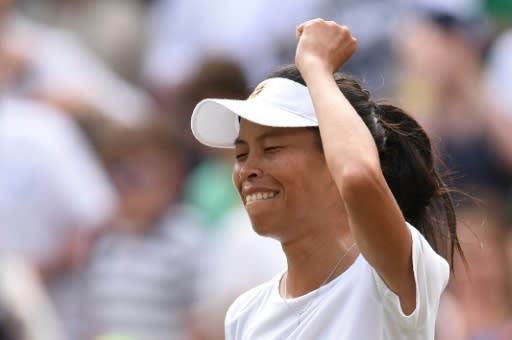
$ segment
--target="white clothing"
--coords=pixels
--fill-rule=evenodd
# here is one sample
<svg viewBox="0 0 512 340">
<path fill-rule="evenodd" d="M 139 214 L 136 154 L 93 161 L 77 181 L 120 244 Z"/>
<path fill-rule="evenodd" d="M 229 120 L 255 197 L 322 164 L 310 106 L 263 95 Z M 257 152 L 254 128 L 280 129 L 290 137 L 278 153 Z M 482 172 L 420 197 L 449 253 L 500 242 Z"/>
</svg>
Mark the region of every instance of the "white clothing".
<svg viewBox="0 0 512 340">
<path fill-rule="evenodd" d="M 93 0 L 76 2 L 71 6 L 63 6 L 61 2 L 49 0 L 30 1 L 17 1 L 22 12 L 36 21 L 56 29 L 70 31 L 77 34 L 81 41 L 89 47 L 93 53 L 107 63 L 108 68 L 118 72 L 126 79 L 130 79 L 135 81 L 140 71 L 141 56 L 146 38 L 145 29 L 145 5 L 140 1 L 112 0 Z"/>
<path fill-rule="evenodd" d="M 150 14 L 149 40 L 144 73 L 147 79 L 152 83 L 167 85 L 179 85 L 197 72 L 201 64 L 209 58 L 228 58 L 238 62 L 246 73 L 251 85 L 255 85 L 278 65 L 282 63 L 279 54 L 281 48 L 289 42 L 295 46 L 294 31 L 296 26 L 313 15 L 315 1 L 304 1 L 286 0 L 276 1 L 266 0 L 254 1 L 220 0 L 216 1 L 194 0 L 160 0 L 155 2 Z"/>
<path fill-rule="evenodd" d="M 201 328 L 207 334 L 221 337 L 223 333 L 222 322 L 226 312 L 237 296 L 251 288 L 269 280 L 286 268 L 286 258 L 278 241 L 267 237 L 262 237 L 256 234 L 251 226 L 251 222 L 244 206 L 240 205 L 226 214 L 219 224 L 220 231 L 208 240 L 209 242 L 207 252 L 203 259 L 198 282 L 198 296 L 196 304 L 196 312 Z"/>
<path fill-rule="evenodd" d="M 175 205 L 163 216 L 162 220 L 153 226 L 143 234 L 134 234 L 123 230 L 121 226 L 102 236 L 94 247 L 88 268 L 86 284 L 88 311 L 88 325 L 91 325 L 95 335 L 121 332 L 137 339 L 152 340 L 185 339 L 187 321 L 194 297 L 194 290 L 201 250 L 202 234 L 195 209 L 180 205 Z"/>
<path fill-rule="evenodd" d="M 73 120 L 61 112 L 36 102 L 5 97 L 0 100 L 0 254 L 14 254 L 33 264 L 53 262 L 59 256 L 70 234 L 76 230 L 84 228 L 96 228 L 107 222 L 116 210 L 117 195 L 105 171 L 95 156 L 94 152 Z M 77 272 L 68 272 L 53 276 L 48 286 L 48 291 L 57 312 L 68 335 L 67 339 L 79 339 L 74 333 L 81 321 L 80 312 L 82 297 L 80 292 L 81 278 Z"/>
<path fill-rule="evenodd" d="M 13 253 L 24 256 L 30 261 L 45 261 L 54 257 L 60 247 L 64 236 L 69 229 L 75 227 L 95 227 L 104 223 L 110 218 L 115 210 L 117 197 L 114 189 L 104 170 L 96 158 L 93 151 L 79 129 L 69 117 L 59 111 L 32 101 L 4 97 L 0 102 L 0 221 L 0 251 Z"/>
<path fill-rule="evenodd" d="M 199 280 L 200 302 L 203 306 L 220 301 L 223 303 L 230 301 L 226 307 L 231 304 L 236 297 L 248 289 L 269 280 L 286 268 L 286 259 L 279 242 L 273 239 L 257 235 L 252 228 L 250 220 L 244 207 L 240 205 L 229 212 L 219 224 L 222 229 L 215 237 L 211 238 L 208 254 L 204 259 L 201 272 L 203 279 Z M 215 296 L 211 296 L 212 291 L 216 291 Z M 235 272 L 241 275 L 231 275 Z"/>
<path fill-rule="evenodd" d="M 51 95 L 64 93 L 80 98 L 109 118 L 118 123 L 131 126 L 136 125 L 145 120 L 150 109 L 151 103 L 150 98 L 138 88 L 126 82 L 111 71 L 105 64 L 83 45 L 76 35 L 68 31 L 56 29 L 34 22 L 21 15 L 12 15 L 7 22 L 6 35 L 12 36 L 17 48 L 25 54 L 28 59 L 30 71 L 18 82 L 10 85 L 8 89 L 9 93 L 30 96 Z"/>
<path fill-rule="evenodd" d="M 63 340 L 61 328 L 54 310 L 41 282 L 29 264 L 20 258 L 8 256 L 0 256 L 0 298 L 1 302 L 6 304 L 9 309 L 12 309 L 14 315 L 21 323 L 24 335 L 23 340 Z"/>
<path fill-rule="evenodd" d="M 367 55 L 372 56 L 376 54 L 372 47 L 377 48 L 380 62 L 384 58 L 382 46 L 374 47 L 379 41 L 391 39 L 393 24 L 402 19 L 403 0 L 300 0 L 287 0 L 273 1 L 269 0 L 249 1 L 225 0 L 210 1 L 200 0 L 160 0 L 155 2 L 150 13 L 149 38 L 144 70 L 145 77 L 149 83 L 161 85 L 180 85 L 199 70 L 201 64 L 210 58 L 226 57 L 239 63 L 246 74 L 251 87 L 257 84 L 278 66 L 293 62 L 296 48 L 295 27 L 305 21 L 319 17 L 343 23 L 350 27 L 359 42 L 357 55 L 364 58 L 364 78 L 369 79 L 368 64 Z M 382 82 L 379 75 L 378 84 Z M 378 72 L 383 72 L 380 66 Z"/>
<path fill-rule="evenodd" d="M 277 340 L 292 339 L 353 340 L 399 340 L 403 339 L 420 340 L 434 339 L 435 322 L 441 293 L 447 284 L 449 276 L 449 267 L 447 262 L 435 252 L 424 238 L 416 229 L 409 225 L 413 242 L 413 266 L 416 283 L 416 308 L 411 314 L 405 315 L 402 311 L 398 296 L 389 289 L 364 257 L 360 255 L 344 273 L 319 289 L 297 298 L 284 300 L 279 293 L 279 283 L 283 273 L 278 274 L 274 279 L 247 292 L 237 299 L 228 311 L 226 318 L 226 339 Z M 297 315 L 303 311 L 302 317 Z"/>
<path fill-rule="evenodd" d="M 499 107 L 500 111 L 504 114 L 507 119 L 512 119 L 512 97 L 510 93 L 512 89 L 512 64 L 510 61 L 512 57 L 512 29 L 509 29 L 500 35 L 495 42 L 490 52 L 485 72 L 484 73 L 484 85 L 490 97 L 493 98 L 493 104 Z"/>
</svg>

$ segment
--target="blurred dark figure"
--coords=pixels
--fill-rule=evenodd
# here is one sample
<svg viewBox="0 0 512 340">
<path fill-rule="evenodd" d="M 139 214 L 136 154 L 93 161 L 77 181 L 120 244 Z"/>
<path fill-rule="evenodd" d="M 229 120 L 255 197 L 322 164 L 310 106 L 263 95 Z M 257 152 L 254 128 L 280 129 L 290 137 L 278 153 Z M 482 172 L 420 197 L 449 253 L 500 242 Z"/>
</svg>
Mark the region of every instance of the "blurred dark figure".
<svg viewBox="0 0 512 340">
<path fill-rule="evenodd" d="M 23 339 L 22 335 L 21 324 L 8 308 L 3 304 L 0 299 L 0 340 L 21 340 Z"/>
<path fill-rule="evenodd" d="M 181 116 L 184 135 L 195 155 L 193 168 L 187 179 L 184 192 L 186 202 L 198 208 L 203 214 L 206 219 L 206 227 L 212 230 L 218 227 L 218 223 L 228 211 L 239 204 L 239 199 L 231 180 L 231 172 L 233 161 L 233 155 L 232 150 L 222 150 L 207 148 L 199 144 L 192 136 L 190 127 L 190 114 L 197 103 L 205 98 L 220 98 L 243 99 L 248 96 L 249 87 L 244 73 L 240 66 L 231 59 L 210 59 L 202 65 L 198 71 L 185 85 L 181 103 Z"/>
<path fill-rule="evenodd" d="M 77 340 L 76 332 L 82 324 L 81 311 L 82 300 L 81 287 L 81 270 L 92 241 L 92 236 L 111 216 L 116 207 L 116 194 L 104 170 L 74 121 L 61 112 L 32 101 L 14 99 L 5 95 L 0 102 L 0 255 L 8 254 L 26 261 L 40 276 L 50 297 L 59 321 L 68 339 Z M 35 316 L 40 324 L 49 325 L 47 312 Z M 30 296 L 26 289 L 26 280 L 20 279 L 18 285 L 25 288 L 24 297 Z M 36 311 L 36 301 L 30 301 L 31 310 Z M 39 339 L 46 339 L 47 335 L 39 335 Z"/>
<path fill-rule="evenodd" d="M 484 53 L 488 42 L 485 26 L 450 13 L 428 11 L 417 18 L 405 21 L 402 31 L 406 34 L 397 33 L 397 51 L 401 65 L 402 74 L 396 94 L 403 104 L 427 129 L 435 142 L 443 160 L 454 175 L 454 186 L 471 194 L 478 194 L 479 188 L 488 187 L 506 196 L 512 187 L 512 140 L 509 133 L 512 128 L 512 121 L 496 111 L 496 99 L 487 95 L 483 88 L 481 79 Z"/>
<path fill-rule="evenodd" d="M 370 88 L 382 93 L 394 74 L 390 67 L 390 42 L 393 37 L 393 26 L 403 19 L 404 4 L 411 1 L 395 0 L 282 0 L 278 1 L 268 0 L 249 1 L 225 0 L 210 1 L 200 0 L 155 0 L 150 9 L 148 19 L 148 36 L 143 75 L 148 88 L 161 99 L 171 102 L 179 98 L 180 88 L 186 80 L 196 74 L 203 64 L 212 58 L 231 58 L 239 64 L 250 84 L 254 86 L 267 76 L 277 66 L 293 62 L 295 53 L 294 30 L 299 23 L 318 17 L 343 23 L 351 28 L 360 42 L 354 59 L 348 62 L 344 69 L 363 78 Z"/>
<path fill-rule="evenodd" d="M 229 306 L 240 293 L 270 278 L 285 266 L 285 260 L 278 242 L 258 236 L 251 227 L 249 219 L 231 180 L 231 173 L 234 156 L 233 151 L 207 148 L 193 139 L 190 130 L 190 114 L 197 103 L 207 97 L 245 99 L 249 94 L 250 88 L 245 73 L 239 64 L 228 58 L 211 58 L 201 65 L 195 74 L 184 84 L 181 102 L 184 121 L 184 132 L 187 136 L 196 155 L 195 165 L 187 178 L 184 189 L 184 198 L 186 202 L 200 210 L 205 221 L 204 226 L 208 232 L 205 246 L 207 253 L 201 260 L 201 267 L 190 337 L 191 340 L 217 340 L 224 339 L 224 317 Z"/>
<path fill-rule="evenodd" d="M 197 143 L 193 137 L 190 127 L 190 116 L 195 105 L 201 100 L 208 97 L 241 99 L 247 97 L 249 93 L 249 86 L 247 82 L 245 74 L 238 63 L 230 59 L 222 58 L 213 58 L 206 61 L 201 65 L 197 72 L 184 82 L 180 88 L 180 94 L 179 99 L 171 103 L 164 103 L 163 110 L 165 117 L 173 127 L 175 131 L 191 150 L 193 159 L 190 160 L 192 166 L 197 164 L 201 159 L 210 155 L 211 151 Z"/>
<path fill-rule="evenodd" d="M 138 128 L 113 128 L 104 133 L 88 134 L 93 136 L 120 197 L 119 210 L 116 217 L 99 238 L 92 252 L 86 278 L 89 328 L 87 339 L 97 336 L 123 336 L 149 340 L 184 339 L 187 331 L 189 313 L 194 297 L 195 278 L 197 273 L 197 265 L 201 252 L 200 246 L 201 238 L 197 213 L 180 203 L 181 186 L 185 175 L 186 156 L 182 145 L 162 122 L 150 122 Z"/>
<path fill-rule="evenodd" d="M 0 0 L 0 89 L 3 93 L 45 102 L 73 116 L 80 116 L 98 112 L 123 124 L 131 125 L 140 123 L 151 104 L 150 98 L 136 86 L 127 82 L 119 76 L 92 51 L 85 45 L 79 37 L 68 29 L 55 27 L 56 21 L 53 26 L 36 21 L 17 10 L 15 0 Z M 105 36 L 106 32 L 100 31 L 99 36 L 108 39 L 108 46 L 114 49 L 118 47 L 121 40 Z M 80 1 L 85 5 L 94 3 L 99 5 L 114 1 L 122 7 L 125 1 L 111 0 L 107 1 Z M 86 25 L 94 30 L 102 28 L 96 20 L 86 20 Z M 122 25 L 112 20 L 104 19 L 114 30 L 121 29 Z M 116 16 L 120 13 L 108 11 L 103 14 L 108 17 L 110 15 Z M 29 1 L 36 7 L 46 1 Z M 129 29 L 125 29 L 121 33 L 130 38 Z M 74 13 L 78 16 L 85 13 Z M 133 54 L 125 53 L 128 57 Z"/>
<path fill-rule="evenodd" d="M 0 253 L 0 335 L 0 340 L 9 335 L 16 334 L 15 340 L 64 340 L 61 327 L 52 304 L 40 279 L 31 263 L 18 256 L 8 255 L 4 253 Z"/>
<path fill-rule="evenodd" d="M 512 222 L 506 214 L 503 201 L 496 195 L 481 192 L 482 202 L 462 205 L 458 208 L 459 229 L 459 237 L 467 262 L 467 269 L 459 257 L 455 263 L 455 273 L 441 301 L 440 312 L 437 325 L 438 330 L 436 340 L 512 340 Z"/>
<path fill-rule="evenodd" d="M 51 27 L 73 32 L 103 61 L 107 64 L 109 68 L 115 71 L 125 79 L 135 83 L 139 79 L 142 59 L 142 54 L 144 50 L 146 6 L 143 1 L 135 0 L 41 0 L 36 1 L 30 0 L 17 0 L 16 5 L 29 17 Z"/>
</svg>

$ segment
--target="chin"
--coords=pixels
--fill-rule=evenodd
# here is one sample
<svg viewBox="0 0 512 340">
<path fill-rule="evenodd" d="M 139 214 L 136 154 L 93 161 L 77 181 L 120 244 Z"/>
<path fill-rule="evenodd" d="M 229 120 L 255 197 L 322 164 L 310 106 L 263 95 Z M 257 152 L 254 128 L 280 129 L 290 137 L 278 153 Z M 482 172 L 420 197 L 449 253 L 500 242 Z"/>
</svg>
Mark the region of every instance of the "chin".
<svg viewBox="0 0 512 340">
<path fill-rule="evenodd" d="M 257 218 L 252 216 L 250 216 L 252 227 L 256 234 L 260 235 L 258 236 L 269 237 L 275 239 L 279 241 L 281 240 L 279 228 L 275 228 L 276 224 L 270 223 L 267 218 L 266 220 L 265 220 L 261 218 Z"/>
</svg>

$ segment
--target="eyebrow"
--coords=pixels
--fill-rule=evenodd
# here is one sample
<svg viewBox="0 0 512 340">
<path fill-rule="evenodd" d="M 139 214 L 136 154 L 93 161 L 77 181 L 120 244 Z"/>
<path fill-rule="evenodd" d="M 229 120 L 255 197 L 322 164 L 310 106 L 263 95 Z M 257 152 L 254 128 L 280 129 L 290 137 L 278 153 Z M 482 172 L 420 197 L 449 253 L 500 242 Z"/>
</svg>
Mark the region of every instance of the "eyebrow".
<svg viewBox="0 0 512 340">
<path fill-rule="evenodd" d="M 287 134 L 287 131 L 277 130 L 272 130 L 274 131 L 269 131 L 262 134 L 256 137 L 256 140 L 259 141 L 270 138 L 274 138 L 283 136 L 283 135 Z M 237 137 L 234 142 L 235 145 L 245 145 L 248 143 L 247 142 L 239 137 Z"/>
</svg>

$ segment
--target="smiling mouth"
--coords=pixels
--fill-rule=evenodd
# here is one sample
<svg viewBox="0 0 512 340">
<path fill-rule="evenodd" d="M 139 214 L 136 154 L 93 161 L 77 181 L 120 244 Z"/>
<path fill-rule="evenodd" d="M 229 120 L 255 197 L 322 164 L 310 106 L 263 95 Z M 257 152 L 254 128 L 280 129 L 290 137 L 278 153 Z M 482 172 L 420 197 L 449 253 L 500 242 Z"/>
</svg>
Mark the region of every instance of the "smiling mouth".
<svg viewBox="0 0 512 340">
<path fill-rule="evenodd" d="M 274 192 L 261 192 L 252 194 L 246 196 L 246 200 L 245 198 L 247 204 L 252 202 L 270 199 L 276 196 L 276 193 Z"/>
</svg>

